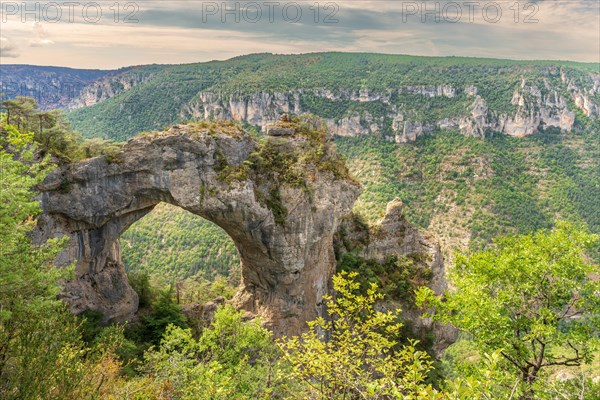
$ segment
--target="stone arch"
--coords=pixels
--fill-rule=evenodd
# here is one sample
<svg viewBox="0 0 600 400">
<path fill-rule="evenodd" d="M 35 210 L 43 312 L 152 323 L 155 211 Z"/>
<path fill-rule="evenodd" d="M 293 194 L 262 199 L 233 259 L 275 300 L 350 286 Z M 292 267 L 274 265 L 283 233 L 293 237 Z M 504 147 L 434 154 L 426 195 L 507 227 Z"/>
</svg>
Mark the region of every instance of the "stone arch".
<svg viewBox="0 0 600 400">
<path fill-rule="evenodd" d="M 304 166 L 310 184 L 300 188 L 272 177 L 262 179 L 260 172 L 236 175 L 261 145 L 249 135 L 230 126 L 208 126 L 202 125 L 176 125 L 168 131 L 138 136 L 127 143 L 122 152 L 114 156 L 89 159 L 57 169 L 40 185 L 43 212 L 39 219 L 35 238 L 39 243 L 51 237 L 69 236 L 69 244 L 56 260 L 57 265 L 76 264 L 76 278 L 65 285 L 64 298 L 76 314 L 90 308 L 102 312 L 106 319 L 127 320 L 137 309 L 137 296 L 128 284 L 121 260 L 118 238 L 132 224 L 148 213 L 160 202 L 167 202 L 215 223 L 229 235 L 238 249 L 242 265 L 241 287 L 234 299 L 234 304 L 257 315 L 277 335 L 300 333 L 306 321 L 322 314 L 321 297 L 329 291 L 329 280 L 335 269 L 333 237 L 340 221 L 349 212 L 360 191 L 358 185 L 350 179 L 314 164 Z M 291 156 L 307 151 L 315 144 L 314 138 L 291 134 L 283 137 L 268 137 L 275 149 Z M 333 147 L 321 142 L 324 146 L 326 160 L 335 157 Z M 277 202 L 264 198 L 275 192 Z"/>
</svg>

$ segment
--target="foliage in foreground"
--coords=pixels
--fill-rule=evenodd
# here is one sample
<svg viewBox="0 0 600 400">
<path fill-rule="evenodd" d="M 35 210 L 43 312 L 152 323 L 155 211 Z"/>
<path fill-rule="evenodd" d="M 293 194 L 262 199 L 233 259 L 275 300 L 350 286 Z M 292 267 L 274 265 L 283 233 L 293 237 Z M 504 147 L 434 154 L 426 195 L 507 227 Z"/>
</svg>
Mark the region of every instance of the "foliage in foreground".
<svg viewBox="0 0 600 400">
<path fill-rule="evenodd" d="M 511 236 L 498 239 L 496 248 L 459 257 L 450 277 L 453 290 L 446 293 L 443 299 L 436 297 L 430 289 L 422 288 L 417 295 L 417 302 L 436 307 L 436 317 L 470 334 L 481 352 L 499 352 L 506 364 L 505 368 L 518 383 L 511 391 L 520 393 L 522 398 L 531 399 L 547 385 L 547 370 L 554 366 L 575 367 L 591 361 L 597 347 L 600 322 L 600 283 L 598 279 L 599 266 L 589 263 L 585 252 L 598 240 L 598 236 L 590 234 L 571 224 L 559 222 L 553 231 L 542 230 L 529 235 Z"/>
<path fill-rule="evenodd" d="M 402 325 L 398 321 L 399 311 L 383 313 L 375 310 L 376 302 L 384 296 L 377 291 L 377 286 L 373 283 L 365 295 L 359 294 L 360 285 L 353 281 L 358 273 L 341 273 L 333 277 L 333 284 L 338 297 L 324 297 L 331 320 L 319 318 L 309 323 L 309 331 L 301 336 L 281 341 L 280 346 L 284 352 L 285 358 L 292 366 L 292 377 L 305 383 L 306 398 L 331 399 L 361 398 L 366 399 L 391 398 L 434 398 L 438 396 L 432 388 L 424 383 L 428 373 L 433 367 L 426 353 L 416 350 L 413 343 L 407 346 L 399 346 L 399 335 Z"/>
<path fill-rule="evenodd" d="M 0 399 L 69 399 L 96 398 L 95 389 L 102 382 L 98 367 L 111 362 L 111 352 L 119 342 L 110 332 L 118 334 L 118 328 L 112 328 L 101 335 L 93 346 L 87 347 L 81 337 L 80 327 L 76 319 L 58 298 L 60 280 L 67 278 L 71 272 L 70 268 L 56 269 L 51 262 L 62 247 L 63 240 L 53 239 L 40 246 L 34 246 L 28 234 L 35 225 L 35 216 L 40 210 L 33 187 L 50 170 L 47 162 L 32 162 L 37 149 L 33 141 L 33 133 L 8 124 L 4 115 L 0 125 L 0 348 Z"/>
<path fill-rule="evenodd" d="M 252 399 L 267 398 L 277 390 L 271 371 L 276 357 L 275 351 L 270 332 L 260 326 L 259 321 L 246 322 L 242 320 L 243 314 L 226 305 L 215 314 L 215 319 L 211 326 L 202 332 L 198 338 L 194 338 L 190 329 L 184 329 L 172 325 L 168 327 L 159 347 L 150 349 L 145 355 L 146 376 L 153 381 L 150 387 L 154 390 L 164 391 L 163 396 L 168 398 L 185 399 Z"/>
</svg>

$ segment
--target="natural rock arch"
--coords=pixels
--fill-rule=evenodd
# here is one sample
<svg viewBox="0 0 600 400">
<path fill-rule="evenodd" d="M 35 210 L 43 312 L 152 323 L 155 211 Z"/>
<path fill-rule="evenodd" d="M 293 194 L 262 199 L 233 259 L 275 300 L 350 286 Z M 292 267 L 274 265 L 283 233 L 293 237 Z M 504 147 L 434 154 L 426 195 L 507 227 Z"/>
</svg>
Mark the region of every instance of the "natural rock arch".
<svg viewBox="0 0 600 400">
<path fill-rule="evenodd" d="M 118 237 L 133 223 L 148 213 L 161 201 L 173 204 L 217 224 L 228 234 L 237 246 L 242 264 L 242 284 L 233 301 L 236 305 L 255 314 L 278 335 L 299 333 L 305 322 L 323 314 L 321 299 L 329 290 L 329 280 L 335 269 L 333 236 L 341 219 L 349 213 L 360 191 L 357 183 L 340 172 L 335 152 L 324 135 L 311 136 L 304 130 L 292 135 L 293 129 L 273 130 L 287 136 L 267 138 L 273 156 L 293 162 L 289 170 L 296 170 L 301 161 L 304 182 L 299 185 L 297 173 L 291 183 L 285 182 L 286 170 L 260 171 L 256 166 L 261 159 L 257 154 L 263 144 L 231 125 L 200 124 L 176 126 L 165 132 L 142 135 L 129 141 L 120 154 L 90 159 L 56 169 L 40 186 L 43 212 L 34 239 L 41 242 L 51 237 L 68 236 L 68 245 L 55 262 L 59 265 L 76 264 L 76 278 L 65 285 L 65 299 L 75 314 L 90 309 L 101 311 L 106 319 L 127 320 L 137 309 L 137 296 L 128 283 L 121 261 Z M 315 163 L 305 156 L 316 146 L 321 150 Z"/>
</svg>

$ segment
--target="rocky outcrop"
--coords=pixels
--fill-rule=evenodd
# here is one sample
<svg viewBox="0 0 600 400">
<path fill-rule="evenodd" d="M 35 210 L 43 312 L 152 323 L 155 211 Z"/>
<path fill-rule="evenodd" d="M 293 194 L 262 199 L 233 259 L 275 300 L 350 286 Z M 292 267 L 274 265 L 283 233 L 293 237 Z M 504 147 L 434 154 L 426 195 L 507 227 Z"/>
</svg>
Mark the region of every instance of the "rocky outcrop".
<svg viewBox="0 0 600 400">
<path fill-rule="evenodd" d="M 524 79 L 520 90 L 515 91 L 511 104 L 518 106 L 517 111 L 513 118 L 503 116 L 498 120 L 501 126 L 500 131 L 509 135 L 520 137 L 529 135 L 534 133 L 542 126 L 551 127 L 556 127 L 566 132 L 572 130 L 575 119 L 575 112 L 569 111 L 566 100 L 554 89 L 545 81 L 545 89 L 547 93 L 543 94 L 541 90 L 536 86 L 527 86 Z"/>
<path fill-rule="evenodd" d="M 465 92 L 469 97 L 473 97 L 477 95 L 478 91 L 477 87 L 473 85 L 467 85 L 465 88 Z"/>
<path fill-rule="evenodd" d="M 196 325 L 195 327 L 198 332 L 201 332 L 203 328 L 208 327 L 214 320 L 215 314 L 219 307 L 226 304 L 226 298 L 220 296 L 203 304 L 197 303 L 185 304 L 182 308 L 182 312 L 188 319 L 188 321 L 193 321 Z"/>
<path fill-rule="evenodd" d="M 369 242 L 362 251 L 364 257 L 382 261 L 390 255 L 406 255 L 417 254 L 421 255 L 420 259 L 426 260 L 423 266 L 431 269 L 432 275 L 430 286 L 437 294 L 442 294 L 447 286 L 445 275 L 444 262 L 439 245 L 434 238 L 410 224 L 404 215 L 403 204 L 399 198 L 387 204 L 385 216 L 376 223 L 373 229 L 375 233 L 370 236 Z"/>
<path fill-rule="evenodd" d="M 446 119 L 438 122 L 438 127 L 458 127 L 463 135 L 469 136 L 484 137 L 487 131 L 503 133 L 510 136 L 521 137 L 527 136 L 537 132 L 540 128 L 555 127 L 564 132 L 572 131 L 575 120 L 575 113 L 569 110 L 566 100 L 555 90 L 548 87 L 548 92 L 543 94 L 541 90 L 535 86 L 526 86 L 524 80 L 521 89 L 514 92 L 511 104 L 517 108 L 514 115 L 501 114 L 489 109 L 486 100 L 479 95 L 475 95 L 475 99 L 470 108 L 470 116 L 465 118 Z"/>
<path fill-rule="evenodd" d="M 2 64 L 0 76 L 0 93 L 9 99 L 19 96 L 25 96 L 35 98 L 42 111 L 59 108 L 66 109 L 71 101 L 79 96 L 86 87 L 93 82 L 109 74 L 115 73 L 117 71 L 89 70 L 75 69 L 59 67 L 50 67 L 26 65 L 18 65 Z"/>
<path fill-rule="evenodd" d="M 437 295 L 441 295 L 447 288 L 443 255 L 439 244 L 435 238 L 421 231 L 408 222 L 403 212 L 403 205 L 401 199 L 396 199 L 387 205 L 385 216 L 374 227 L 376 234 L 371 236 L 370 242 L 364 251 L 365 258 L 374 258 L 382 261 L 391 255 L 404 256 L 411 256 L 417 259 L 417 264 L 431 271 L 431 278 L 428 285 Z M 422 310 L 409 303 L 404 303 L 401 308 L 404 321 L 410 321 L 413 333 L 419 337 L 426 337 L 428 332 L 432 332 L 434 336 L 432 349 L 436 355 L 441 355 L 442 351 L 456 340 L 457 330 L 450 325 L 435 322 L 430 318 L 422 318 Z"/>
<path fill-rule="evenodd" d="M 395 141 L 397 143 L 405 143 L 414 142 L 418 137 L 428 133 L 434 133 L 434 127 L 430 125 L 426 124 L 425 125 L 419 121 L 415 122 L 407 121 L 399 121 L 395 119 L 392 125 L 399 128 L 396 130 Z"/>
<path fill-rule="evenodd" d="M 579 92 L 575 92 L 572 96 L 576 106 L 587 116 L 592 117 L 598 117 L 599 113 L 599 106 L 593 103 L 588 95 Z"/>
<path fill-rule="evenodd" d="M 262 145 L 237 128 L 226 124 L 222 126 L 178 125 L 167 131 L 136 137 L 128 142 L 121 153 L 109 160 L 105 157 L 90 159 L 54 170 L 40 186 L 43 212 L 39 219 L 34 239 L 40 243 L 51 237 L 68 236 L 68 245 L 55 261 L 60 265 L 76 264 L 76 279 L 66 284 L 64 297 L 75 314 L 90 309 L 101 311 L 106 319 L 127 320 L 137 309 L 137 296 L 127 283 L 117 238 L 133 223 L 148 213 L 160 202 L 167 202 L 203 217 L 221 227 L 231 237 L 239 252 L 242 266 L 242 283 L 233 303 L 257 316 L 278 335 L 299 333 L 304 327 L 305 322 L 323 314 L 321 297 L 329 291 L 329 280 L 335 269 L 333 237 L 340 221 L 350 210 L 360 191 L 356 182 L 317 165 L 305 165 L 306 185 L 301 188 L 275 178 L 267 181 L 262 174 L 226 174 L 247 167 L 251 153 L 254 158 Z M 299 135 L 270 137 L 268 142 L 278 153 L 287 152 L 290 156 L 311 151 L 315 139 Z M 336 155 L 325 141 L 323 157 L 329 160 Z"/>
<path fill-rule="evenodd" d="M 569 103 L 557 87 L 552 86 L 546 79 L 541 86 L 522 80 L 520 87 L 514 93 L 510 104 L 515 109 L 514 113 L 502 113 L 490 108 L 476 86 L 470 85 L 460 88 L 445 84 L 426 86 L 409 85 L 377 91 L 366 89 L 341 89 L 336 91 L 322 88 L 292 90 L 288 92 L 260 92 L 252 94 L 226 94 L 215 92 L 201 92 L 197 97 L 181 114 L 181 118 L 216 119 L 231 119 L 259 126 L 264 130 L 282 114 L 291 113 L 297 114 L 310 113 L 320 115 L 322 110 L 315 106 L 307 107 L 304 100 L 308 96 L 332 103 L 338 103 L 340 110 L 346 109 L 336 118 L 325 118 L 328 130 L 336 136 L 360 136 L 380 133 L 396 143 L 413 142 L 420 136 L 434 133 L 438 130 L 453 129 L 467 136 L 483 137 L 489 132 L 497 132 L 512 136 L 521 137 L 533 134 L 541 128 L 556 127 L 567 133 L 573 129 L 576 115 L 569 107 Z M 419 110 L 404 100 L 406 96 L 443 97 L 449 102 L 471 100 L 463 111 L 437 121 L 425 120 Z M 600 88 L 600 79 L 587 93 L 573 83 L 569 83 L 572 103 L 590 117 L 595 118 L 599 116 L 599 106 L 591 99 Z M 374 114 L 366 103 L 381 103 L 375 108 L 385 112 Z"/>
<path fill-rule="evenodd" d="M 407 93 L 418 94 L 423 96 L 432 97 L 441 97 L 454 98 L 457 93 L 457 89 L 451 85 L 443 84 L 438 85 L 430 86 L 406 86 L 400 89 L 398 93 Z"/>
<path fill-rule="evenodd" d="M 333 134 L 339 137 L 356 137 L 372 133 L 367 126 L 363 123 L 364 120 L 359 113 L 353 113 L 338 120 L 332 119 L 327 119 L 326 122 L 328 129 Z"/>
<path fill-rule="evenodd" d="M 216 92 L 204 91 L 197 96 L 196 100 L 192 101 L 182 113 L 182 117 L 188 117 L 202 119 L 231 119 L 263 127 L 277 120 L 281 115 L 291 113 L 300 114 L 299 98 L 298 93 L 274 93 L 260 92 L 249 95 L 233 94 L 226 95 L 221 93 Z"/>
<path fill-rule="evenodd" d="M 329 132 L 338 137 L 354 137 L 378 133 L 383 125 L 383 118 L 376 119 L 367 110 L 362 112 L 351 112 L 346 116 L 338 120 L 329 118 L 325 120 Z"/>
<path fill-rule="evenodd" d="M 110 74 L 99 79 L 91 83 L 81 90 L 79 95 L 66 104 L 65 108 L 71 110 L 94 105 L 100 102 L 111 98 L 119 94 L 151 79 L 153 75 L 148 71 L 135 68 L 130 68 L 127 72 L 118 74 Z"/>
<path fill-rule="evenodd" d="M 592 101 L 592 98 L 600 93 L 600 75 L 597 74 L 577 79 L 568 76 L 564 68 L 561 68 L 561 82 L 567 86 L 567 91 L 570 95 L 572 100 L 577 108 L 581 110 L 585 115 L 592 118 L 596 118 L 600 117 L 600 104 L 597 103 L 597 96 L 596 98 L 596 102 Z"/>
<path fill-rule="evenodd" d="M 375 260 L 383 264 L 390 256 L 409 257 L 415 262 L 417 267 L 428 271 L 431 277 L 427 285 L 437 294 L 441 295 L 447 287 L 443 255 L 440 246 L 435 238 L 418 229 L 408 222 L 403 211 L 403 203 L 399 198 L 387 204 L 385 216 L 373 226 L 368 227 L 348 217 L 342 224 L 336 242 L 338 258 L 345 252 L 353 252 L 363 258 Z M 409 302 L 403 302 L 401 306 L 403 320 L 409 322 L 414 335 L 418 337 L 426 337 L 430 332 L 434 334 L 433 350 L 438 355 L 447 347 L 455 341 L 457 332 L 452 326 L 433 322 L 430 318 L 421 318 L 422 310 L 417 309 L 415 305 Z"/>
</svg>

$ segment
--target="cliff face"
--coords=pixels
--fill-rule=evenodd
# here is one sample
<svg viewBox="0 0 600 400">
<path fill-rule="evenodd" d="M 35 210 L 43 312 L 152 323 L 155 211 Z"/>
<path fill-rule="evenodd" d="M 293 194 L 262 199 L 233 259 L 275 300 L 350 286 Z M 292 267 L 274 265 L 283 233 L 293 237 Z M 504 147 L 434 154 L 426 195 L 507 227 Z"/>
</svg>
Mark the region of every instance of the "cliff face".
<svg viewBox="0 0 600 400">
<path fill-rule="evenodd" d="M 89 84 L 80 91 L 79 95 L 70 100 L 64 107 L 69 110 L 77 109 L 82 107 L 91 106 L 115 96 L 151 79 L 152 75 L 151 71 L 146 71 L 133 68 L 125 73 L 117 74 L 110 74 L 100 78 Z"/>
<path fill-rule="evenodd" d="M 82 93 L 83 89 L 105 75 L 114 73 L 117 71 L 85 70 L 56 67 L 45 67 L 25 65 L 0 65 L 0 91 L 8 98 L 19 96 L 34 97 L 42 110 L 55 109 L 66 109 L 71 101 Z"/>
<path fill-rule="evenodd" d="M 339 258 L 344 252 L 351 252 L 365 259 L 371 259 L 383 264 L 390 256 L 407 257 L 412 257 L 417 267 L 423 270 L 427 270 L 431 277 L 427 284 L 436 294 L 441 295 L 447 287 L 446 273 L 441 249 L 437 239 L 413 226 L 405 217 L 402 202 L 399 198 L 387 204 L 385 216 L 371 227 L 362 226 L 350 219 L 343 220 L 340 230 L 345 238 L 341 241 L 341 234 L 336 237 L 336 246 Z M 417 309 L 414 304 L 409 301 L 404 301 L 400 304 L 403 320 L 409 322 L 413 334 L 417 337 L 426 337 L 430 332 L 434 334 L 433 351 L 439 355 L 444 349 L 455 341 L 457 332 L 452 326 L 434 322 L 428 318 L 421 318 L 422 310 Z"/>
<path fill-rule="evenodd" d="M 319 53 L 320 54 L 280 56 L 267 54 L 241 57 L 221 62 L 175 65 L 146 65 L 111 71 L 70 70 L 63 68 L 2 65 L 1 89 L 8 98 L 23 95 L 36 97 L 44 108 L 62 108 L 70 111 L 71 123 L 86 136 L 98 136 L 121 140 L 131 137 L 142 131 L 149 131 L 190 119 L 229 118 L 263 128 L 285 113 L 311 113 L 326 119 L 330 131 L 337 136 L 377 135 L 387 140 L 401 143 L 414 141 L 417 137 L 449 129 L 471 136 L 498 133 L 514 136 L 527 136 L 542 128 L 554 127 L 566 132 L 587 124 L 587 120 L 600 118 L 600 76 L 595 65 L 561 62 L 535 62 L 448 58 L 430 58 L 365 54 Z"/>
<path fill-rule="evenodd" d="M 325 118 L 329 131 L 338 136 L 356 136 L 383 133 L 389 140 L 399 143 L 413 142 L 419 136 L 433 133 L 439 129 L 455 129 L 468 136 L 483 137 L 488 130 L 512 136 L 521 137 L 533 134 L 541 128 L 555 127 L 564 132 L 572 131 L 575 123 L 575 111 L 579 110 L 589 117 L 596 119 L 599 115 L 599 106 L 594 99 L 600 92 L 600 77 L 592 77 L 591 89 L 585 90 L 572 80 L 566 80 L 567 89 L 553 85 L 547 80 L 541 82 L 528 82 L 525 78 L 514 92 L 511 102 L 505 106 L 515 111 L 509 112 L 500 112 L 490 107 L 486 99 L 478 94 L 478 87 L 471 85 L 460 87 L 444 84 L 429 86 L 404 86 L 376 92 L 365 89 L 343 89 L 336 92 L 323 89 L 302 89 L 285 92 L 259 92 L 251 94 L 227 94 L 211 91 L 203 91 L 181 111 L 181 118 L 216 119 L 232 119 L 264 128 L 284 113 L 311 113 L 322 116 L 322 110 L 315 106 L 306 105 L 307 100 L 316 98 L 329 104 L 339 104 L 340 109 L 349 108 L 336 118 Z M 423 102 L 433 98 L 444 98 L 448 104 L 457 103 L 451 114 L 439 119 L 420 116 L 418 107 L 400 99 L 419 99 Z M 361 105 L 378 104 L 383 112 L 374 113 Z M 353 104 L 357 107 L 348 107 L 344 105 Z"/>
<path fill-rule="evenodd" d="M 66 265 L 76 261 L 76 279 L 66 285 L 65 299 L 76 314 L 88 309 L 100 310 L 106 319 L 127 320 L 137 309 L 137 296 L 127 283 L 117 239 L 131 224 L 151 211 L 162 200 L 212 221 L 228 233 L 239 250 L 242 266 L 242 285 L 233 303 L 256 315 L 278 335 L 299 333 L 306 322 L 322 314 L 321 298 L 329 289 L 329 280 L 335 269 L 333 236 L 341 219 L 349 212 L 360 191 L 355 182 L 312 164 L 306 166 L 307 187 L 302 188 L 279 181 L 263 181 L 258 174 L 247 174 L 235 179 L 227 179 L 227 171 L 237 171 L 259 149 L 259 144 L 244 133 L 230 126 L 223 129 L 181 125 L 164 132 L 138 137 L 129 141 L 121 153 L 110 164 L 105 157 L 86 160 L 54 171 L 40 186 L 43 210 L 35 237 L 38 241 L 65 235 L 70 238 L 68 247 L 58 257 L 57 264 Z M 285 137 L 270 137 L 269 142 L 280 152 L 292 155 L 306 152 L 309 138 L 293 134 Z M 335 157 L 330 148 L 324 156 Z M 271 202 L 264 199 L 271 194 Z"/>
<path fill-rule="evenodd" d="M 553 87 L 545 80 L 544 85 L 545 94 L 537 85 L 528 85 L 526 81 L 522 80 L 521 87 L 514 92 L 511 104 L 516 107 L 516 112 L 512 115 L 497 113 L 489 110 L 486 101 L 478 95 L 471 107 L 471 118 L 463 119 L 459 122 L 461 132 L 468 135 L 483 136 L 486 130 L 491 130 L 512 136 L 521 137 L 533 134 L 542 127 L 555 127 L 564 132 L 572 131 L 575 120 L 575 112 L 570 110 L 566 99 Z"/>
</svg>

